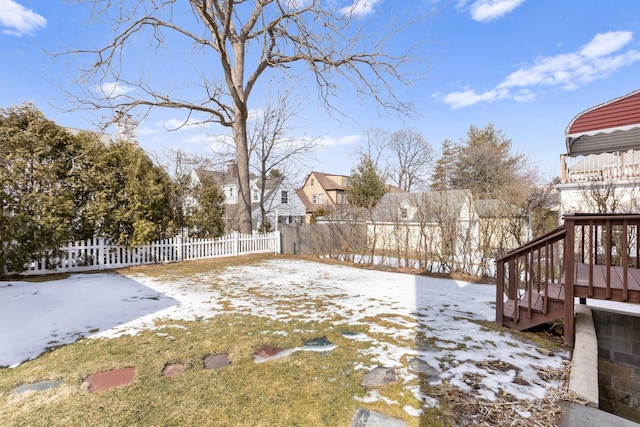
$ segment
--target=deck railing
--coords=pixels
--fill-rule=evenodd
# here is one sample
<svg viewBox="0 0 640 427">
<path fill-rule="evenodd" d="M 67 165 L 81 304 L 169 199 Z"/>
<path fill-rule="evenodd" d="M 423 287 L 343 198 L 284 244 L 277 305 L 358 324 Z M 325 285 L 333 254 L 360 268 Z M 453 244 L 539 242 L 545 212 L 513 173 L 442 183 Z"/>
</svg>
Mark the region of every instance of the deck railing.
<svg viewBox="0 0 640 427">
<path fill-rule="evenodd" d="M 565 228 L 560 227 L 551 232 L 537 238 L 523 246 L 506 254 L 496 260 L 497 276 L 496 299 L 496 320 L 498 324 L 503 325 L 504 301 L 505 294 L 509 300 L 518 301 L 522 298 L 528 298 L 528 316 L 531 317 L 532 313 L 534 291 L 540 293 L 549 294 L 549 285 L 561 283 L 564 271 L 564 250 Z M 547 298 L 543 303 L 543 312 L 546 313 L 547 307 Z"/>
<path fill-rule="evenodd" d="M 561 179 L 562 183 L 583 183 L 613 180 L 636 179 L 640 179 L 640 151 L 636 150 L 631 150 L 623 152 L 594 154 L 585 156 L 571 157 L 564 155 L 561 156 Z"/>
<path fill-rule="evenodd" d="M 593 296 L 594 276 L 598 265 L 605 271 L 606 297 L 611 299 L 611 285 L 614 273 L 621 272 L 621 279 L 624 295 L 628 293 L 629 273 L 629 268 L 639 268 L 640 248 L 638 244 L 638 233 L 640 226 L 640 215 L 634 214 L 572 214 L 564 216 L 568 244 L 573 244 L 573 264 L 585 265 L 588 270 L 587 278 L 588 282 L 589 296 Z M 571 282 L 566 282 L 576 284 L 574 271 Z"/>
<path fill-rule="evenodd" d="M 629 301 L 629 284 L 633 280 L 630 269 L 640 269 L 640 246 L 637 239 L 640 234 L 640 214 L 594 214 L 576 213 L 565 215 L 563 226 L 497 259 L 496 320 L 499 325 L 504 324 L 504 297 L 516 302 L 513 318 L 516 322 L 517 303 L 522 302 L 521 307 L 528 307 L 529 319 L 536 302 L 532 299 L 539 295 L 545 296 L 541 306 L 535 307 L 543 313 L 547 312 L 548 296 L 553 295 L 557 297 L 564 294 L 565 343 L 572 346 L 574 330 L 574 297 L 580 297 L 582 304 L 586 298 L 610 299 Z"/>
</svg>

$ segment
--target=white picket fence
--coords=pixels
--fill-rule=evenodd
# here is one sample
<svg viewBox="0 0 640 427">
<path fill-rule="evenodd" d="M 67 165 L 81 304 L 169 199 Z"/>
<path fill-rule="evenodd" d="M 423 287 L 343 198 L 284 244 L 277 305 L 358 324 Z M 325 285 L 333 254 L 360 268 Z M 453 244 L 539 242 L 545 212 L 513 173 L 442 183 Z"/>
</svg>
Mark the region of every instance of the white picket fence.
<svg viewBox="0 0 640 427">
<path fill-rule="evenodd" d="M 233 233 L 217 239 L 191 239 L 180 236 L 172 238 L 153 242 L 146 245 L 135 247 L 129 247 L 118 245 L 112 245 L 104 239 L 97 238 L 76 242 L 72 242 L 56 251 L 55 256 L 53 251 L 45 254 L 27 265 L 27 270 L 20 274 L 29 275 L 49 274 L 60 272 L 74 272 L 120 268 L 124 267 L 147 264 L 175 262 L 209 258 L 237 256 L 245 254 L 266 253 L 272 253 L 277 254 L 281 252 L 281 246 L 280 231 L 262 234 L 246 235 L 238 233 Z"/>
</svg>

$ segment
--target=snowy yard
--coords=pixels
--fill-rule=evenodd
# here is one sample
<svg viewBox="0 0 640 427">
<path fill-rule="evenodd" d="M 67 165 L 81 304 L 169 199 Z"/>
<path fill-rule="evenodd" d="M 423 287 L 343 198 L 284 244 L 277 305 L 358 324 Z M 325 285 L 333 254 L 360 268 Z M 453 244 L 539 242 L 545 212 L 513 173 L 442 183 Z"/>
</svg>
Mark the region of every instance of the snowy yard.
<svg viewBox="0 0 640 427">
<path fill-rule="evenodd" d="M 154 320 L 208 318 L 232 307 L 234 311 L 281 320 L 296 319 L 338 321 L 352 325 L 367 323 L 369 330 L 370 350 L 379 366 L 394 367 L 404 383 L 417 376 L 407 365 L 408 360 L 419 358 L 437 370 L 439 379 L 474 396 L 491 401 L 505 392 L 519 399 L 541 399 L 549 389 L 561 385 L 539 373 L 547 369 L 558 369 L 568 362 L 569 351 L 547 356 L 538 351 L 535 344 L 523 341 L 510 333 L 483 326 L 483 321 L 494 321 L 495 286 L 468 282 L 369 270 L 290 259 L 275 259 L 251 265 L 228 267 L 222 270 L 184 276 L 146 276 L 133 270 L 126 277 L 115 273 L 76 274 L 66 279 L 40 283 L 0 282 L 0 366 L 16 365 L 35 357 L 50 347 L 72 342 L 83 336 L 113 337 L 154 327 Z M 426 405 L 435 404 L 431 397 L 422 395 L 419 386 L 409 390 Z M 374 401 L 380 397 L 374 388 L 364 397 L 364 401 Z M 276 336 L 279 331 L 263 331 Z"/>
</svg>

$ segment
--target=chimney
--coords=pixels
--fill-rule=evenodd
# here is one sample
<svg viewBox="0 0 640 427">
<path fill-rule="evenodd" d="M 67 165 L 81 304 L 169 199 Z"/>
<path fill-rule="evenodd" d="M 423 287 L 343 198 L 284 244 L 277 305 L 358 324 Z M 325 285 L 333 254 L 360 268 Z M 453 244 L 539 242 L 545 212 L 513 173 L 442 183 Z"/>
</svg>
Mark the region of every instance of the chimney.
<svg viewBox="0 0 640 427">
<path fill-rule="evenodd" d="M 130 114 L 125 114 L 121 111 L 116 111 L 117 115 L 115 119 L 116 134 L 115 136 L 116 140 L 120 140 L 135 144 L 137 144 L 137 134 L 136 129 L 139 123 L 133 119 Z"/>
<path fill-rule="evenodd" d="M 230 160 L 227 164 L 227 173 L 232 177 L 237 177 L 238 175 L 238 168 L 236 163 L 234 160 Z"/>
</svg>

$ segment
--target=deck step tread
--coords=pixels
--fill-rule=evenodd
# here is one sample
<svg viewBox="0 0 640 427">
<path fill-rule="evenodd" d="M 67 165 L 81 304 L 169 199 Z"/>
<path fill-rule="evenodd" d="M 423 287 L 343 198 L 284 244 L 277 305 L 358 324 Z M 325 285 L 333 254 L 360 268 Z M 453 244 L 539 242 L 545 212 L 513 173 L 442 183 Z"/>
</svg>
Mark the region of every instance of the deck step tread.
<svg viewBox="0 0 640 427">
<path fill-rule="evenodd" d="M 536 311 L 542 313 L 544 305 L 544 298 L 543 294 L 535 291 L 527 291 L 518 302 L 518 307 L 521 309 L 528 310 L 530 306 L 532 311 Z M 531 298 L 528 297 L 531 296 Z"/>
</svg>

